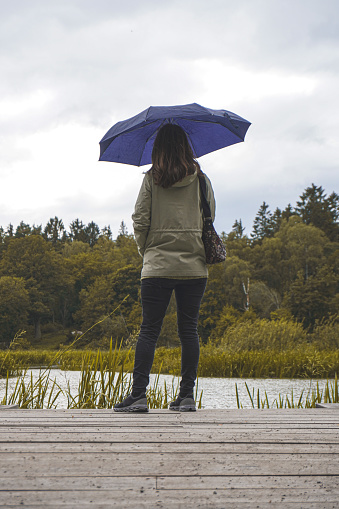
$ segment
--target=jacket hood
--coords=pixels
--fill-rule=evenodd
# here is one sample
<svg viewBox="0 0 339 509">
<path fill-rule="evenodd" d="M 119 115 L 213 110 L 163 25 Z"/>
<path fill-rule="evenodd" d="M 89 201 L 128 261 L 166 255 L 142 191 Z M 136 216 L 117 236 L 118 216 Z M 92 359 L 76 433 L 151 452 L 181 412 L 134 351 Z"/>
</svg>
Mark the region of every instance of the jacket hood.
<svg viewBox="0 0 339 509">
<path fill-rule="evenodd" d="M 193 182 L 194 182 L 197 177 L 197 173 L 195 170 L 195 173 L 191 175 L 189 175 L 183 178 L 181 181 L 177 182 L 170 187 L 184 187 L 189 185 Z"/>
</svg>

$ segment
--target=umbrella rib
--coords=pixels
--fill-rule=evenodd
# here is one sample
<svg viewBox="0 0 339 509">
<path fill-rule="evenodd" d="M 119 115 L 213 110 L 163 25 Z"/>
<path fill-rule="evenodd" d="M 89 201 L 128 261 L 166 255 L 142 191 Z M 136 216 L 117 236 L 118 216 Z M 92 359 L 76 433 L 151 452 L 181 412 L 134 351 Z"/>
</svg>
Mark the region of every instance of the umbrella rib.
<svg viewBox="0 0 339 509">
<path fill-rule="evenodd" d="M 146 138 L 146 141 L 144 146 L 146 146 L 148 142 L 154 135 L 156 131 L 153 131 L 153 132 L 150 136 Z M 142 152 L 139 159 L 139 163 L 138 166 L 142 165 L 141 164 L 141 160 L 144 152 Z M 156 129 L 159 130 L 162 125 L 163 125 L 165 121 L 162 121 L 162 122 L 158 128 Z M 157 120 L 156 120 L 147 125 L 151 125 L 154 124 Z M 141 126 L 140 128 L 142 128 Z"/>
</svg>

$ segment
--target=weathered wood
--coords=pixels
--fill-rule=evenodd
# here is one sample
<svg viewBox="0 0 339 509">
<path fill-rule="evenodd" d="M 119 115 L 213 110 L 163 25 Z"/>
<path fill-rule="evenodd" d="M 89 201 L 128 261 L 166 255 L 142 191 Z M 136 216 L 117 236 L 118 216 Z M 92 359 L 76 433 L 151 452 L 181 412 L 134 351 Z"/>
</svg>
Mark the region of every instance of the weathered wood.
<svg viewBox="0 0 339 509">
<path fill-rule="evenodd" d="M 194 427 L 194 429 L 207 429 L 213 426 L 232 428 L 240 430 L 253 428 L 258 429 L 264 429 L 276 427 L 280 429 L 288 429 L 295 428 L 312 429 L 335 428 L 339 422 L 339 417 L 331 421 L 327 420 L 320 421 L 294 422 L 282 421 L 280 424 L 278 421 L 254 422 L 256 421 L 228 422 L 219 422 L 215 423 L 209 422 L 200 423 L 184 422 L 179 422 L 175 423 L 163 421 L 155 421 L 151 423 L 145 422 L 137 423 L 130 421 L 116 423 L 108 420 L 99 420 L 87 421 L 76 419 L 76 427 L 91 428 L 110 428 L 114 429 L 125 428 L 135 428 L 139 429 L 144 427 L 148 429 L 166 427 L 171 429 Z M 60 421 L 43 421 L 39 420 L 23 421 L 18 421 L 14 422 L 7 419 L 0 424 L 0 434 L 4 431 L 12 428 L 18 430 L 28 428 L 37 428 L 41 429 L 48 428 L 61 428 L 66 427 L 68 428 L 72 426 L 72 422 L 66 420 Z"/>
<path fill-rule="evenodd" d="M 256 507 L 263 507 L 262 502 L 270 503 L 270 507 L 286 507 L 286 504 L 300 504 L 296 507 L 310 507 L 312 503 L 318 509 L 325 507 L 338 508 L 337 495 L 329 493 L 321 489 L 290 490 L 286 489 L 264 489 L 194 490 L 134 490 L 112 490 L 105 490 L 39 491 L 16 491 L 3 493 L 2 504 L 18 504 L 38 507 L 83 506 L 85 501 L 95 507 L 111 507 L 128 508 L 149 507 L 183 508 L 192 507 L 203 508 L 207 507 L 220 508 L 231 507 L 242 508 L 245 504 L 252 509 Z M 328 505 L 324 506 L 324 498 Z"/>
<path fill-rule="evenodd" d="M 34 477 L 30 476 L 24 477 L 20 477 L 20 491 L 25 490 L 49 491 L 86 490 L 147 490 L 145 489 L 153 490 L 157 489 L 157 477 L 127 476 L 62 476 L 48 476 Z M 18 491 L 18 478 L 0 477 L 0 498 L 5 491 Z"/>
<path fill-rule="evenodd" d="M 239 433 L 223 432 L 219 430 L 207 433 L 206 432 L 180 431 L 166 432 L 149 432 L 146 430 L 141 433 L 123 432 L 77 432 L 76 430 L 71 433 L 66 432 L 44 433 L 40 431 L 24 432 L 26 433 L 12 432 L 2 433 L 0 437 L 0 441 L 4 443 L 9 442 L 20 442 L 24 440 L 28 442 L 64 442 L 81 443 L 85 441 L 96 442 L 110 442 L 115 443 L 126 442 L 139 443 L 172 442 L 177 444 L 191 442 L 219 443 L 230 442 L 250 443 L 254 442 L 279 443 L 302 443 L 306 445 L 314 443 L 338 443 L 338 436 L 335 436 L 334 432 L 302 433 L 283 433 L 278 431 L 266 432 L 254 431 L 251 433 Z"/>
<path fill-rule="evenodd" d="M 85 501 L 81 500 L 81 508 L 85 508 L 105 509 L 109 508 L 130 509 L 149 509 L 152 507 L 163 509 L 185 509 L 189 507 L 195 507 L 203 509 L 209 508 L 214 509 L 272 509 L 272 502 L 267 502 L 253 503 L 253 501 L 249 502 L 231 502 L 227 501 L 218 503 L 215 502 L 215 498 L 207 501 L 199 499 L 193 500 L 191 505 L 189 500 L 182 503 L 176 496 L 174 500 L 156 500 L 153 506 L 147 501 L 141 501 L 133 496 L 132 500 L 128 499 L 122 504 L 118 496 L 118 500 L 109 501 L 105 500 L 104 502 L 100 503 L 94 500 L 88 503 Z M 282 502 L 281 504 L 275 503 L 273 507 L 283 507 L 283 509 L 298 509 L 307 507 L 307 509 L 338 509 L 338 504 L 335 502 L 307 502 L 307 506 L 299 502 Z M 71 508 L 78 507 L 77 502 L 64 500 L 57 500 L 57 507 L 68 507 Z M 41 505 L 34 503 L 34 505 L 28 504 L 30 508 L 35 507 L 56 507 L 56 506 L 51 500 L 43 501 Z M 24 502 L 18 504 L 0 505 L 0 509 L 22 509 Z"/>
<path fill-rule="evenodd" d="M 272 475 L 262 476 L 231 476 L 197 476 L 193 477 L 185 476 L 170 476 L 157 478 L 157 489 L 187 489 L 187 485 L 191 490 L 200 489 L 257 489 L 261 488 L 290 489 L 299 489 L 310 488 L 314 489 L 318 488 L 331 490 L 331 493 L 339 495 L 339 476 L 293 476 L 289 475 L 283 476 L 276 476 Z"/>
<path fill-rule="evenodd" d="M 326 489 L 339 496 L 339 476 L 275 476 L 271 475 L 265 476 L 209 476 L 205 475 L 197 476 L 136 477 L 130 476 L 49 476 L 40 477 L 20 477 L 20 490 L 51 490 L 58 491 L 86 489 L 88 490 L 145 489 L 170 490 L 187 489 L 193 490 L 213 489 L 257 489 L 261 488 L 290 489 L 303 489 L 312 485 L 312 489 Z M 7 486 L 3 491 L 18 490 L 18 478 L 0 477 L 0 486 Z"/>
<path fill-rule="evenodd" d="M 273 444 L 270 442 L 245 443 L 233 442 L 182 442 L 179 444 L 175 442 L 158 443 L 150 442 L 75 442 L 19 442 L 6 442 L 0 443 L 0 453 L 44 453 L 67 452 L 109 452 L 113 453 L 120 452 L 174 453 L 179 452 L 220 453 L 226 454 L 233 453 L 254 453 L 261 454 L 266 453 L 275 455 L 282 454 L 294 454 L 298 453 L 309 454 L 318 454 L 322 456 L 325 454 L 334 454 L 339 455 L 339 443 L 327 444 L 329 443 L 313 443 L 309 444 L 299 443 L 287 443 L 277 442 Z"/>
<path fill-rule="evenodd" d="M 154 502 L 141 500 L 132 495 L 132 499 L 128 499 L 122 504 L 118 495 L 114 501 L 109 496 L 109 502 L 107 499 L 100 503 L 95 500 L 89 502 L 81 500 L 81 507 L 85 509 L 89 508 L 102 509 L 112 508 L 127 509 L 149 509 L 154 507 L 162 509 L 186 509 L 190 507 L 205 509 L 272 509 L 272 503 L 264 501 L 256 502 L 231 502 L 227 500 L 218 502 L 215 501 L 215 497 L 207 500 L 199 498 L 196 500 L 186 496 L 184 502 L 178 497 L 162 500 L 158 498 Z M 335 502 L 309 502 L 305 505 L 300 502 L 275 502 L 274 507 L 280 507 L 284 509 L 298 509 L 302 508 L 313 509 L 338 509 L 338 504 Z M 56 503 L 48 499 L 39 504 L 35 503 L 33 505 L 28 503 L 27 506 L 31 508 L 44 507 L 56 507 Z M 71 508 L 78 507 L 78 502 L 72 501 L 64 500 L 57 500 L 57 507 L 67 507 Z M 25 506 L 24 502 L 25 498 L 24 495 L 21 504 L 11 503 L 8 505 L 0 505 L 0 509 L 21 509 Z M 131 497 L 131 491 L 128 495 Z M 121 497 L 126 495 L 122 493 Z"/>
<path fill-rule="evenodd" d="M 339 410 L 339 403 L 316 403 L 316 408 L 326 409 L 331 410 Z"/>
<path fill-rule="evenodd" d="M 339 490 L 339 430 L 337 414 L 326 408 L 305 410 L 217 410 L 183 414 L 161 410 L 155 410 L 146 415 L 133 414 L 121 415 L 109 410 L 6 410 L 0 414 L 0 507 L 70 507 L 79 506 L 133 508 L 153 507 L 174 508 L 256 508 L 279 507 L 338 508 Z"/>
<path fill-rule="evenodd" d="M 221 419 L 233 420 L 233 418 L 238 420 L 263 418 L 268 419 L 272 418 L 279 419 L 299 418 L 306 419 L 313 417 L 320 418 L 331 416 L 331 412 L 327 409 L 314 408 L 304 409 L 278 409 L 274 408 L 266 409 L 237 409 L 220 409 L 216 410 L 206 409 L 199 410 L 194 413 L 183 413 L 160 409 L 151 409 L 149 413 L 145 414 L 126 414 L 116 413 L 111 409 L 59 409 L 30 409 L 8 410 L 4 411 L 1 415 L 1 419 L 11 416 L 15 417 L 35 417 L 39 416 L 43 418 L 62 416 L 67 418 L 73 416 L 97 417 L 107 416 L 116 419 L 138 419 L 142 420 L 156 417 L 183 420 L 192 420 L 196 421 L 208 419 L 216 422 Z"/>
<path fill-rule="evenodd" d="M 166 453 L 151 453 L 53 453 L 53 459 L 51 463 L 51 453 L 32 454 L 18 453 L 7 454 L 5 463 L 1 456 L 0 476 L 5 477 L 14 475 L 18 476 L 27 475 L 31 472 L 38 476 L 49 475 L 74 475 L 74 473 L 85 475 L 90 472 L 94 475 L 119 475 L 168 476 L 176 472 L 187 475 L 267 475 L 339 475 L 339 462 L 334 459 L 333 455 L 326 455 L 322 456 L 309 454 L 280 454 L 278 459 L 272 454 L 243 454 L 189 453 Z"/>
</svg>

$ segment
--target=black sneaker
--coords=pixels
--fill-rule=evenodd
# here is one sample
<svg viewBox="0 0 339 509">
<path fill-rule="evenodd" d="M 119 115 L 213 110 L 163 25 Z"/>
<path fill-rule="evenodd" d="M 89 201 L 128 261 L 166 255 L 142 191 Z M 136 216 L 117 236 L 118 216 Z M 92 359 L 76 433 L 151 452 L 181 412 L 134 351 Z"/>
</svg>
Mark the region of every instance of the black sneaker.
<svg viewBox="0 0 339 509">
<path fill-rule="evenodd" d="M 131 394 L 125 398 L 122 402 L 115 405 L 113 410 L 117 412 L 138 412 L 140 413 L 149 411 L 147 403 L 147 399 L 145 394 L 135 398 Z"/>
<path fill-rule="evenodd" d="M 192 395 L 187 395 L 189 396 L 182 397 L 178 396 L 175 401 L 172 401 L 169 406 L 170 411 L 171 410 L 184 412 L 189 411 L 196 411 L 196 409 L 195 402 Z"/>
</svg>

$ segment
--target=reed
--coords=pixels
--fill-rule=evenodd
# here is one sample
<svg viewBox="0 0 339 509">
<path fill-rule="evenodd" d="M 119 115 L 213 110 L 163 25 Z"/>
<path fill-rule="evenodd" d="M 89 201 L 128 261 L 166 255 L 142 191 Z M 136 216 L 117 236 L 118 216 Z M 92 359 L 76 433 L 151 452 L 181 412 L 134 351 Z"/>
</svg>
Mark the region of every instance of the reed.
<svg viewBox="0 0 339 509">
<path fill-rule="evenodd" d="M 250 389 L 247 383 L 245 382 L 246 389 L 252 408 L 262 409 L 267 408 L 315 408 L 317 403 L 339 403 L 339 395 L 338 378 L 336 374 L 333 382 L 328 380 L 324 388 L 320 389 L 318 381 L 315 389 L 310 390 L 305 395 L 303 390 L 296 399 L 292 390 L 291 395 L 281 396 L 280 394 L 270 404 L 267 393 L 265 390 L 263 398 L 259 389 L 255 390 L 254 388 Z M 238 387 L 236 383 L 235 385 L 236 397 L 238 410 L 239 409 L 244 407 L 240 401 Z"/>
<path fill-rule="evenodd" d="M 27 380 L 27 369 L 18 378 L 14 388 L 10 393 L 9 386 L 10 377 L 7 376 L 5 387 L 5 394 L 0 404 L 17 404 L 22 408 L 32 408 L 36 409 L 49 408 L 57 408 L 61 398 L 66 399 L 68 409 L 78 409 L 113 408 L 116 403 L 121 401 L 131 392 L 132 380 L 131 374 L 124 371 L 123 359 L 129 358 L 129 351 L 122 353 L 120 347 L 113 347 L 111 340 L 109 351 L 104 354 L 98 350 L 94 356 L 92 352 L 85 352 L 82 358 L 81 375 L 76 393 L 73 392 L 68 381 L 66 389 L 62 389 L 52 377 L 52 368 L 41 370 L 35 381 L 32 374 Z M 166 381 L 162 387 L 159 382 L 160 371 L 153 384 L 147 389 L 147 396 L 149 408 L 167 408 L 169 402 L 177 397 L 179 386 L 178 380 L 173 379 L 171 387 L 167 386 Z M 201 408 L 202 400 L 202 392 L 198 393 L 198 385 L 197 383 L 195 397 L 199 409 Z"/>
<path fill-rule="evenodd" d="M 333 379 L 339 371 L 339 351 L 327 350 L 319 350 L 313 345 L 306 344 L 297 348 L 282 350 L 250 350 L 232 352 L 210 345 L 201 348 L 201 353 L 198 372 L 200 377 L 276 378 L 310 378 L 314 379 L 321 378 Z"/>
<path fill-rule="evenodd" d="M 14 339 L 11 342 L 6 352 L 0 355 L 0 378 L 8 377 L 17 376 L 21 373 L 21 364 L 16 363 L 13 357 L 13 349 L 20 341 L 25 333 L 23 330 L 19 330 L 15 335 Z"/>
<path fill-rule="evenodd" d="M 250 378 L 334 378 L 335 374 L 339 372 L 339 350 L 319 350 L 314 344 L 306 344 L 297 348 L 287 349 L 283 351 L 267 350 L 231 352 L 213 345 L 202 346 L 198 373 L 200 377 L 227 377 Z M 83 356 L 88 356 L 93 362 L 96 357 L 98 351 L 82 350 L 67 350 L 57 357 L 55 352 L 34 350 L 22 351 L 12 351 L 0 352 L 0 364 L 2 371 L 2 376 L 6 378 L 7 370 L 13 377 L 21 370 L 32 367 L 57 367 L 64 370 L 82 370 Z M 181 353 L 179 348 L 170 349 L 162 347 L 156 350 L 152 372 L 157 373 L 170 374 L 176 376 L 180 375 L 181 365 L 180 359 Z M 125 372 L 131 372 L 133 368 L 134 354 L 133 350 L 119 349 L 117 364 L 120 369 L 122 365 Z M 104 360 L 109 356 L 109 351 L 102 351 L 101 354 Z"/>
</svg>

